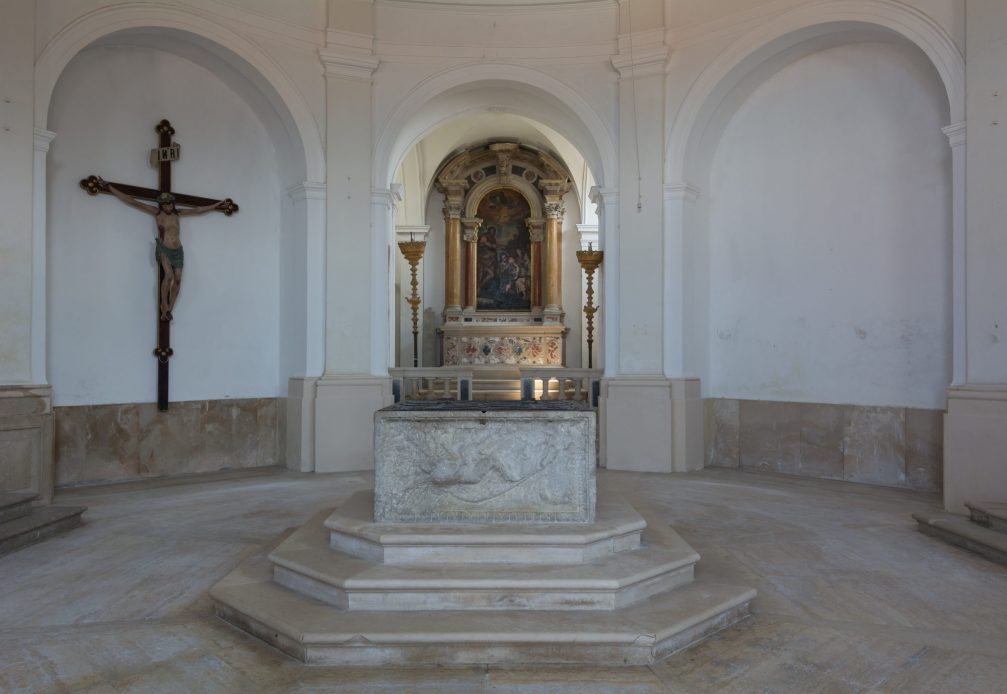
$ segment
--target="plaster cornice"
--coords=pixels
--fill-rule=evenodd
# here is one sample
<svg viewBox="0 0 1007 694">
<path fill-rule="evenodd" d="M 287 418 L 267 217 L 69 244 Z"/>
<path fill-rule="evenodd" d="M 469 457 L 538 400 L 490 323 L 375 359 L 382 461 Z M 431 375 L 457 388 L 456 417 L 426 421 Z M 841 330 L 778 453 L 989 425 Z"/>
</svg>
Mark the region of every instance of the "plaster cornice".
<svg viewBox="0 0 1007 694">
<path fill-rule="evenodd" d="M 664 28 L 658 28 L 626 34 L 619 35 L 617 39 L 618 52 L 611 60 L 611 64 L 619 73 L 621 78 L 629 78 L 664 74 L 670 57 L 670 50 L 664 42 Z"/>
<path fill-rule="evenodd" d="M 326 45 L 318 51 L 319 57 L 323 65 L 326 76 L 334 76 L 369 82 L 374 71 L 378 68 L 380 61 L 373 53 L 373 39 L 371 35 L 332 29 L 326 30 Z"/>
<path fill-rule="evenodd" d="M 664 200 L 669 201 L 677 201 L 681 200 L 691 202 L 695 202 L 702 194 L 702 190 L 688 182 L 677 182 L 663 185 L 663 192 Z"/>
<path fill-rule="evenodd" d="M 452 2 L 432 0 L 378 0 L 374 3 L 379 9 L 388 8 L 398 8 L 435 13 L 497 14 L 501 15 L 530 14 L 585 13 L 603 11 L 615 11 L 619 4 L 618 0 L 554 0 L 550 2 L 537 2 L 533 0 L 470 0 L 459 2 Z"/>
<path fill-rule="evenodd" d="M 952 148 L 965 145 L 967 140 L 967 123 L 963 121 L 942 128 L 942 132 L 946 135 Z"/>
<path fill-rule="evenodd" d="M 48 152 L 51 141 L 56 137 L 57 133 L 42 128 L 34 127 L 33 138 L 34 150 L 41 152 Z"/>
<path fill-rule="evenodd" d="M 305 181 L 300 184 L 292 186 L 287 189 L 287 193 L 293 200 L 306 200 L 311 199 L 324 200 L 326 196 L 326 184 L 322 182 Z"/>
</svg>

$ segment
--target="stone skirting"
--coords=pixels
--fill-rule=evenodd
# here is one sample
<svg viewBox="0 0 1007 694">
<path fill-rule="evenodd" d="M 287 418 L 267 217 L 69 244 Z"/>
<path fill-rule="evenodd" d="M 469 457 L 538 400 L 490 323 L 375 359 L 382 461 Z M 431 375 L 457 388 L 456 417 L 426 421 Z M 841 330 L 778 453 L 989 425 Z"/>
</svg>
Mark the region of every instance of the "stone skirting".
<svg viewBox="0 0 1007 694">
<path fill-rule="evenodd" d="M 56 485 L 62 486 L 148 478 L 283 464 L 285 398 L 244 399 L 172 402 L 167 412 L 158 412 L 155 403 L 142 403 L 54 407 Z"/>
<path fill-rule="evenodd" d="M 943 411 L 923 409 L 709 398 L 704 400 L 705 461 L 707 466 L 737 468 L 900 487 L 938 492 L 942 486 L 943 452 Z"/>
<path fill-rule="evenodd" d="M 38 496 L 42 503 L 50 503 L 53 490 L 53 420 L 50 386 L 0 386 L 0 493 L 27 493 Z"/>
</svg>

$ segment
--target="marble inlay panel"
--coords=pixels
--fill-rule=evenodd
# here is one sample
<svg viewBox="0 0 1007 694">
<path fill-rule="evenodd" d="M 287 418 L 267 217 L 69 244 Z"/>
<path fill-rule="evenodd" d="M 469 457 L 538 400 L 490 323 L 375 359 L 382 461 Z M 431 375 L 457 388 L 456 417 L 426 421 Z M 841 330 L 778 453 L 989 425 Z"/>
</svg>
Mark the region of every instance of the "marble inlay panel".
<svg viewBox="0 0 1007 694">
<path fill-rule="evenodd" d="M 736 468 L 740 466 L 740 450 L 739 446 L 740 428 L 740 401 L 735 399 L 718 398 L 705 400 L 704 408 L 705 465 L 713 467 L 725 467 Z"/>
<path fill-rule="evenodd" d="M 207 472 L 224 469 L 273 465 L 279 463 L 279 435 L 277 398 L 173 402 L 167 412 L 158 412 L 154 403 L 79 406 L 55 408 L 56 438 L 56 473 L 58 486 Z"/>
<path fill-rule="evenodd" d="M 934 410 L 906 409 L 906 471 L 907 485 L 916 489 L 934 491 L 942 489 L 943 437 L 943 412 Z"/>
<path fill-rule="evenodd" d="M 794 474 L 800 474 L 800 460 L 801 406 L 797 403 L 743 400 L 740 404 L 740 462 L 742 468 Z"/>
<path fill-rule="evenodd" d="M 906 483 L 905 464 L 906 447 L 905 430 L 905 410 L 901 408 L 879 407 L 848 407 L 846 414 L 844 445 L 844 475 L 847 480 L 853 481 L 902 486 Z"/>
</svg>

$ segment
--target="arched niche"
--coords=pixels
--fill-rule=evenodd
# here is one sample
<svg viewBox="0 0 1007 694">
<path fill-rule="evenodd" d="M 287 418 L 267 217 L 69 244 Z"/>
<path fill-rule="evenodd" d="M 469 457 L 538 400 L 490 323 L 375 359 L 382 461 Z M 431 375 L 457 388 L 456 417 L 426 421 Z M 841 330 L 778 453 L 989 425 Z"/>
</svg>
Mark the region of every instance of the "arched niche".
<svg viewBox="0 0 1007 694">
<path fill-rule="evenodd" d="M 747 399 L 935 407 L 941 397 L 939 387 L 926 400 L 915 385 L 945 376 L 944 308 L 950 305 L 952 283 L 946 269 L 958 260 L 949 254 L 958 227 L 951 200 L 959 192 L 953 154 L 940 130 L 959 114 L 952 42 L 941 54 L 935 27 L 927 41 L 875 15 L 842 15 L 832 3 L 822 3 L 822 13 L 798 12 L 811 26 L 794 26 L 799 17 L 769 23 L 734 44 L 701 76 L 678 116 L 668 163 L 669 186 L 688 190 L 666 204 L 668 223 L 683 228 L 683 271 L 698 290 L 685 310 L 681 339 L 686 371 L 701 374 L 710 396 Z M 881 120 L 878 111 L 867 111 L 869 90 L 846 94 L 847 106 L 865 98 L 861 114 L 838 108 L 824 114 L 818 106 L 830 102 L 812 87 L 835 89 L 859 79 L 868 86 L 887 78 L 886 113 L 897 113 L 892 104 L 926 96 L 926 108 Z M 898 175 L 898 161 L 923 151 L 934 153 L 925 188 L 930 199 L 946 198 L 926 217 L 926 242 L 912 216 L 913 205 L 904 203 L 913 176 L 923 178 L 924 167 L 911 167 Z M 735 160 L 752 156 L 743 143 L 773 143 L 759 161 L 762 174 L 750 192 L 769 187 L 781 193 L 739 203 L 742 185 L 727 175 L 754 169 Z M 930 286 L 917 304 L 893 298 L 916 283 L 896 279 L 914 274 L 888 239 L 888 232 L 923 258 Z M 834 155 L 838 161 L 819 207 L 810 207 L 819 197 L 808 194 L 815 180 L 828 181 L 820 166 L 797 163 L 782 169 L 787 152 L 815 157 L 816 165 Z M 804 264 L 804 291 L 787 284 L 792 268 Z M 833 282 L 832 269 L 847 267 L 846 278 L 865 272 L 861 282 Z M 800 218 L 807 232 L 782 241 L 791 221 Z M 870 213 L 859 225 L 848 219 L 860 200 Z M 806 257 L 839 259 L 818 273 Z M 870 162 L 883 158 L 884 173 L 871 184 Z M 924 124 L 923 140 L 905 141 L 919 120 Z M 767 255 L 752 254 L 749 244 L 766 238 Z M 828 149 L 825 144 L 846 134 L 849 147 Z M 812 101 L 806 109 L 785 96 L 801 94 Z M 906 326 L 895 329 L 898 306 L 906 311 Z M 816 114 L 801 126 L 786 114 Z M 910 78 L 898 83 L 893 72 L 904 65 Z M 775 223 L 768 223 L 765 208 L 782 211 Z M 828 77 L 810 78 L 812 69 L 831 70 Z M 850 3 L 849 9 L 877 7 L 882 3 Z M 778 299 L 767 301 L 769 284 L 778 287 Z M 878 277 L 889 277 L 901 290 L 887 285 Z M 778 272 L 758 274 L 763 267 L 778 267 Z M 862 297 L 873 286 L 875 301 Z M 769 117 L 775 102 L 782 112 Z M 804 173 L 793 181 L 787 171 Z M 862 123 L 855 133 L 845 125 Z M 842 219 L 850 233 L 840 233 Z M 776 100 L 763 94 L 773 88 Z M 851 158 L 862 151 L 862 163 Z M 807 257 L 801 249 L 817 249 Z M 865 262 L 852 260 L 860 252 Z M 757 371 L 743 366 L 758 363 Z"/>
<path fill-rule="evenodd" d="M 570 189 L 571 177 L 565 166 L 551 154 L 514 142 L 493 142 L 464 149 L 440 165 L 435 180 L 436 189 L 444 196 L 444 237 L 445 251 L 442 362 L 446 365 L 496 366 L 501 365 L 564 365 L 566 329 L 562 297 L 562 228 L 564 216 L 563 198 Z"/>
<path fill-rule="evenodd" d="M 276 374 L 276 395 L 285 395 L 288 378 L 321 374 L 324 366 L 324 321 L 323 310 L 324 264 L 324 155 L 313 118 L 291 82 L 260 49 L 227 29 L 198 21 L 197 15 L 169 8 L 122 6 L 100 10 L 69 25 L 53 38 L 40 55 L 35 74 L 37 132 L 46 132 L 48 138 L 59 135 L 41 129 L 50 125 L 50 106 L 62 76 L 75 57 L 88 50 L 151 50 L 173 55 L 211 72 L 242 99 L 265 127 L 267 146 L 272 147 L 271 165 L 275 167 L 276 185 L 269 195 L 279 212 L 275 233 L 279 235 L 277 292 L 279 344 L 275 362 L 267 371 Z M 33 319 L 38 327 L 32 350 L 43 356 L 47 352 L 46 309 L 46 257 L 44 253 L 35 255 L 37 312 Z M 54 194 L 43 185 L 35 187 L 35 236 L 40 247 L 45 248 L 47 198 Z M 45 166 L 46 151 L 40 150 L 35 161 Z M 185 192 L 185 180 L 176 180 L 174 188 Z M 190 158 L 198 156 L 197 150 L 185 151 Z M 227 152 L 206 155 L 227 158 Z M 184 148 L 186 132 L 178 134 Z M 116 172 L 105 171 L 103 175 L 116 178 Z M 142 334 L 146 323 L 135 327 Z M 242 218 L 240 214 L 233 220 L 240 225 Z M 232 397 L 222 390 L 220 397 Z M 195 285 L 189 280 L 190 293 Z"/>
</svg>

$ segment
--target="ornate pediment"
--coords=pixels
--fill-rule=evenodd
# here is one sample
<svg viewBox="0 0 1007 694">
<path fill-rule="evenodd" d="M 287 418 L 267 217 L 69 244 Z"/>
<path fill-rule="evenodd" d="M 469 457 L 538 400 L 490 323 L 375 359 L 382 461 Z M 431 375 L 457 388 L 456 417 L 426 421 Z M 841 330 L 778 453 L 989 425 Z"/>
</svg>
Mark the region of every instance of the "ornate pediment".
<svg viewBox="0 0 1007 694">
<path fill-rule="evenodd" d="M 442 165 L 435 179 L 437 189 L 447 195 L 461 195 L 481 184 L 494 183 L 497 187 L 536 188 L 541 196 L 563 196 L 571 187 L 571 177 L 565 165 L 552 155 L 527 145 L 515 142 L 494 142 L 473 147 L 457 154 Z"/>
</svg>

